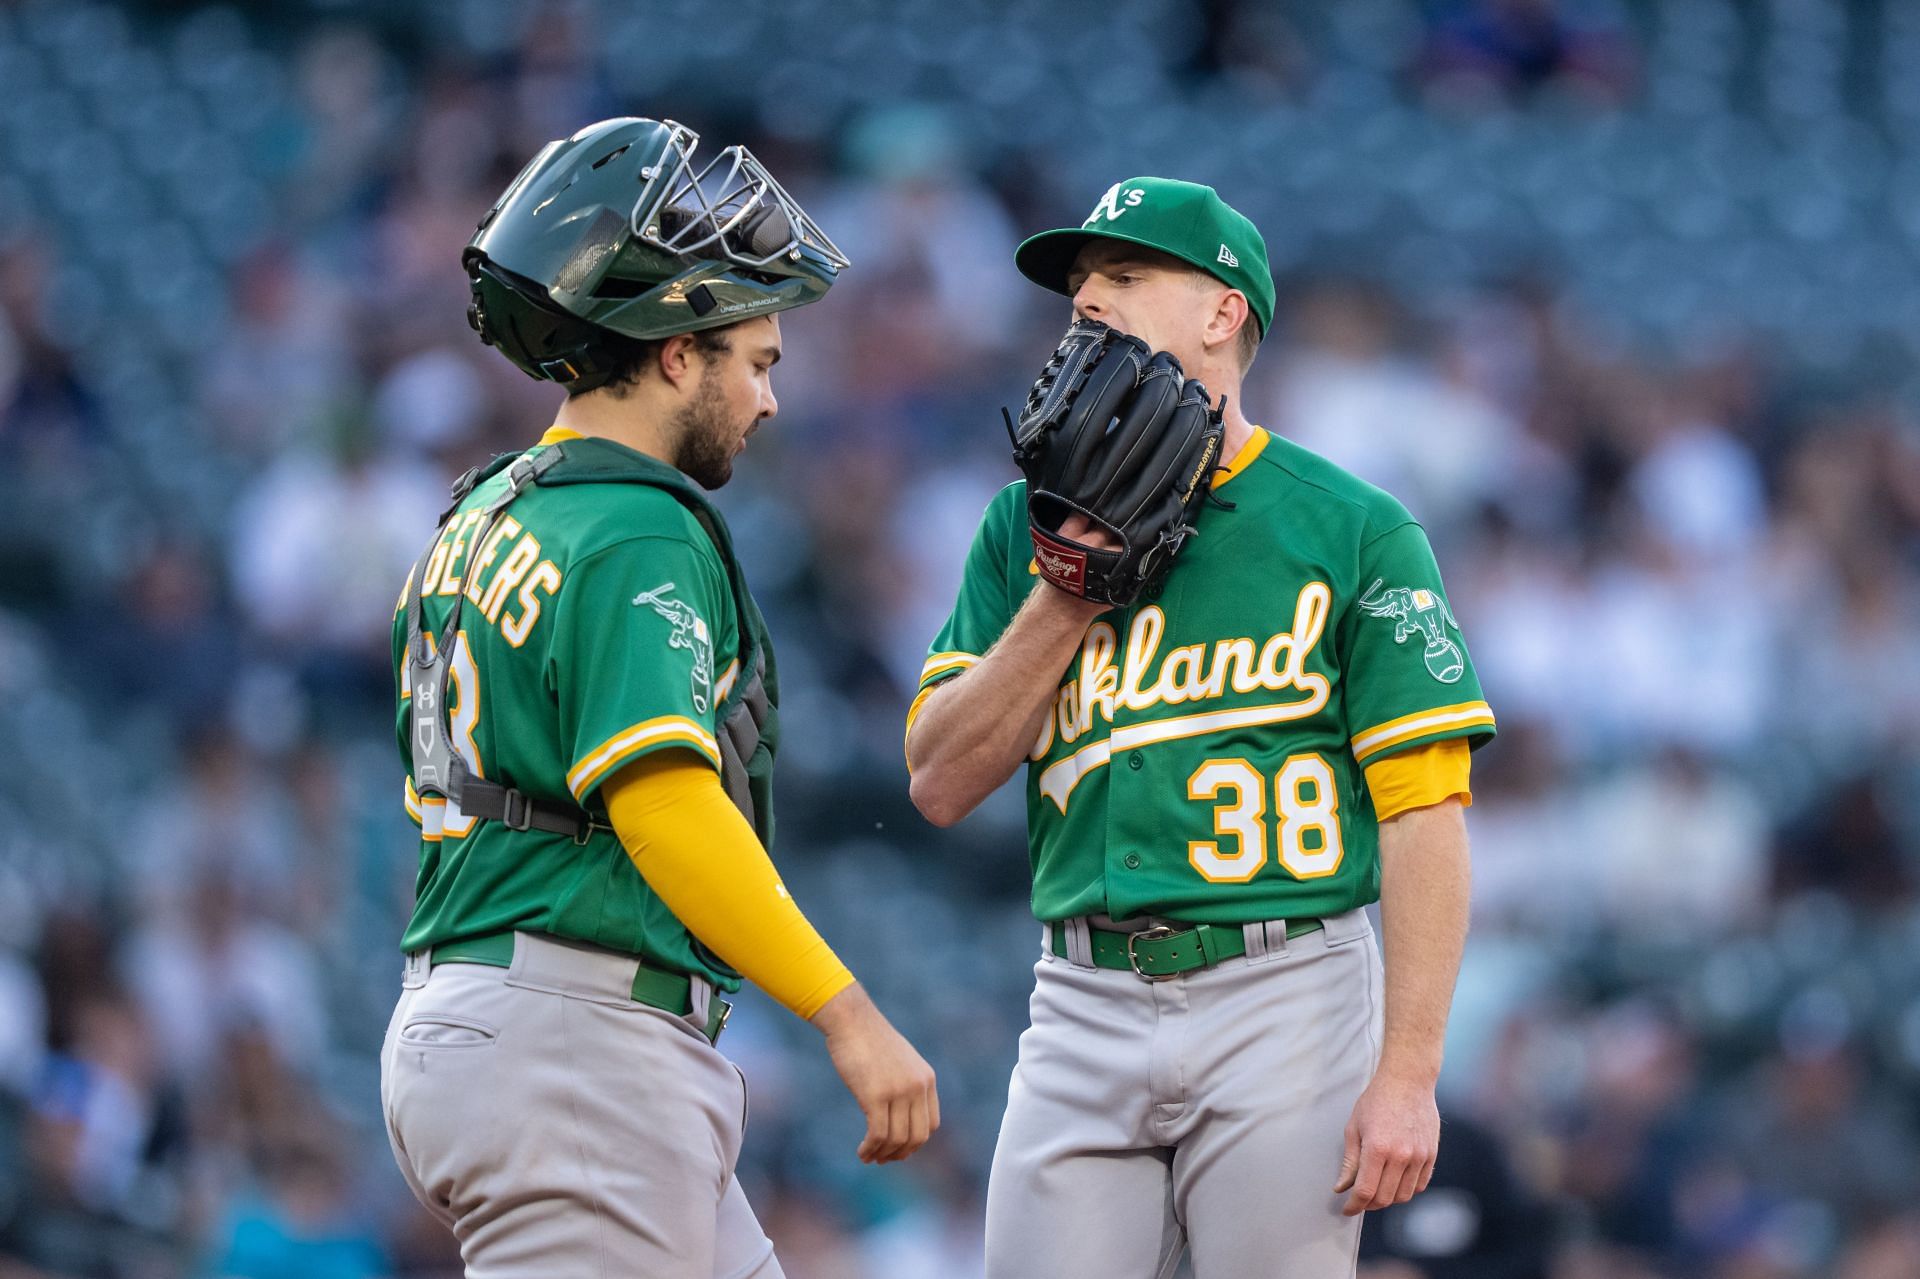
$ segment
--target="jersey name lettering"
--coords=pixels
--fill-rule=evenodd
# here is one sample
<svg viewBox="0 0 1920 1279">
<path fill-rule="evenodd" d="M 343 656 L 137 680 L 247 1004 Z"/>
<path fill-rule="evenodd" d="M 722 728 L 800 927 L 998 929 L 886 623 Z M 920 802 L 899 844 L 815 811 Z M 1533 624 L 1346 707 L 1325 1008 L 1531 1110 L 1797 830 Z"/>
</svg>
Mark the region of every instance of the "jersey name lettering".
<svg viewBox="0 0 1920 1279">
<path fill-rule="evenodd" d="M 421 588 L 422 596 L 451 596 L 463 589 L 467 599 L 516 648 L 524 644 L 543 607 L 542 593 L 550 597 L 561 588 L 563 574 L 551 560 L 542 560 L 540 539 L 511 516 L 503 514 L 481 548 L 469 545 L 482 514 L 475 510 L 452 520 L 431 553 Z M 517 599 L 518 611 L 506 611 L 509 599 Z M 502 557 L 501 550 L 511 539 L 511 546 Z"/>
</svg>

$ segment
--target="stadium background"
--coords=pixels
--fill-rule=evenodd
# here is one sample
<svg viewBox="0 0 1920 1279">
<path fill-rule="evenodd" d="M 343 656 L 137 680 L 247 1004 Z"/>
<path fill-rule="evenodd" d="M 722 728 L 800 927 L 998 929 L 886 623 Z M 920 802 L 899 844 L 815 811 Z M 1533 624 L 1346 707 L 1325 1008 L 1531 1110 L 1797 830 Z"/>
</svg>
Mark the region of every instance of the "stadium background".
<svg viewBox="0 0 1920 1279">
<path fill-rule="evenodd" d="M 1010 474 L 996 408 L 1019 397 L 1066 315 L 1010 268 L 1019 235 L 1081 214 L 1112 180 L 1147 170 L 1212 182 L 1265 230 L 1282 284 L 1282 314 L 1247 387 L 1249 414 L 1399 493 L 1430 529 L 1503 732 L 1476 764 L 1476 915 L 1443 1078 L 1445 1188 L 1369 1228 L 1373 1279 L 1910 1278 L 1919 1274 L 1920 877 L 1920 7 L 1811 0 L 1340 0 L 576 2 L 320 0 L 249 6 L 0 3 L 0 1086 L 0 1276 L 448 1276 L 458 1261 L 397 1180 L 376 1120 L 376 1052 L 394 993 L 414 856 L 392 741 L 385 619 L 452 473 L 539 433 L 557 398 L 484 350 L 466 329 L 458 251 L 493 195 L 541 142 L 611 113 L 670 115 L 759 153 L 856 260 L 827 301 L 790 319 L 778 418 L 723 496 L 778 641 L 792 734 L 781 764 L 779 856 L 800 899 L 940 1072 L 946 1128 L 911 1164 L 878 1172 L 853 1163 L 857 1120 L 806 1027 L 750 998 L 726 1041 L 753 1081 L 745 1176 L 794 1277 L 975 1275 L 982 1187 L 1034 956 L 1018 800 L 1004 793 L 955 831 L 933 831 L 906 803 L 901 714 L 982 503 Z"/>
</svg>

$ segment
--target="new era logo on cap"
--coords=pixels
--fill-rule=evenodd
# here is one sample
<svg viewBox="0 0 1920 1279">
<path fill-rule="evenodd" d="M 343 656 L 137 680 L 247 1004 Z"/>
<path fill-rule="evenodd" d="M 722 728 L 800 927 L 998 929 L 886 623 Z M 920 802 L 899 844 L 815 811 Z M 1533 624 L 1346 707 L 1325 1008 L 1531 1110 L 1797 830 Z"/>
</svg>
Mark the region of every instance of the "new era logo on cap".
<svg viewBox="0 0 1920 1279">
<path fill-rule="evenodd" d="M 1239 267 L 1239 261 L 1226 244 L 1222 243 L 1216 260 L 1220 263 L 1232 267 Z"/>
</svg>

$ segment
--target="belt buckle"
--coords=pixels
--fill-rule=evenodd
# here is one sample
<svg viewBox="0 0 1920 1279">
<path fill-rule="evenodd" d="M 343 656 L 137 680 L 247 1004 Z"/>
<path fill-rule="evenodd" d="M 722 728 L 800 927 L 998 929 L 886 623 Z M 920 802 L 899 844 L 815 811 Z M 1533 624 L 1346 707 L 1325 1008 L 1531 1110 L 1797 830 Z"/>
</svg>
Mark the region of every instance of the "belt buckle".
<svg viewBox="0 0 1920 1279">
<path fill-rule="evenodd" d="M 734 1008 L 734 1004 L 722 999 L 717 994 L 712 997 L 721 1004 L 721 1010 L 718 1022 L 714 1030 L 710 1043 L 717 1045 L 717 1041 L 726 1028 Z"/>
<path fill-rule="evenodd" d="M 1155 941 L 1174 935 L 1175 929 L 1162 925 L 1129 934 L 1126 946 L 1126 953 L 1129 965 L 1135 975 L 1148 982 L 1164 982 L 1179 977 L 1179 973 L 1147 974 L 1141 968 L 1135 945 L 1142 940 Z"/>
</svg>

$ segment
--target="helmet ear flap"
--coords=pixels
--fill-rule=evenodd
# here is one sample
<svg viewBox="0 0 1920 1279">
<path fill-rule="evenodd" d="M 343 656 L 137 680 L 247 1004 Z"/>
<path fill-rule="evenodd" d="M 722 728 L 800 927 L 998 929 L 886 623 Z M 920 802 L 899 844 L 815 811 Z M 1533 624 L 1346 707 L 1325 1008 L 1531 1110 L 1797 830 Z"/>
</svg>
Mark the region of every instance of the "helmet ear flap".
<svg viewBox="0 0 1920 1279">
<path fill-rule="evenodd" d="M 470 288 L 469 322 L 484 342 L 495 347 L 532 378 L 554 381 L 575 392 L 589 390 L 605 383 L 613 372 L 613 362 L 607 349 L 608 334 L 599 327 L 550 305 L 540 289 L 489 262 L 482 254 L 470 251 L 466 258 Z"/>
</svg>

